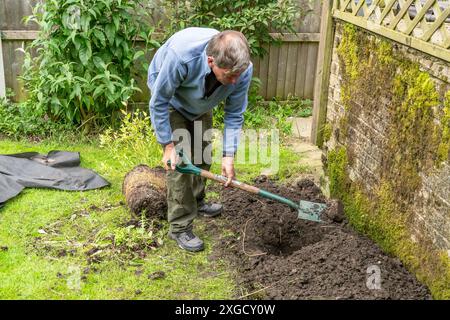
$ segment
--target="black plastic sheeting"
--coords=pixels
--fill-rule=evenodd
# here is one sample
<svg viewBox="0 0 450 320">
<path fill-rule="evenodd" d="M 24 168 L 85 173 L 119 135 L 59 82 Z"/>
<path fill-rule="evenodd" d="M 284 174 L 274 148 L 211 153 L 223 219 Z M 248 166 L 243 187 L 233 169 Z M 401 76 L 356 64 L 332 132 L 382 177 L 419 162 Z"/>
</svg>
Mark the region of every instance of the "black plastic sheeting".
<svg viewBox="0 0 450 320">
<path fill-rule="evenodd" d="M 110 185 L 111 184 L 92 170 L 79 167 L 80 163 L 80 156 L 79 152 L 56 151 L 50 151 L 47 155 L 43 155 L 36 152 L 31 152 L 6 155 L 0 155 L 0 207 L 2 207 L 6 201 L 18 195 L 25 187 L 42 188 L 48 188 L 72 191 L 81 191 L 95 189 Z"/>
</svg>

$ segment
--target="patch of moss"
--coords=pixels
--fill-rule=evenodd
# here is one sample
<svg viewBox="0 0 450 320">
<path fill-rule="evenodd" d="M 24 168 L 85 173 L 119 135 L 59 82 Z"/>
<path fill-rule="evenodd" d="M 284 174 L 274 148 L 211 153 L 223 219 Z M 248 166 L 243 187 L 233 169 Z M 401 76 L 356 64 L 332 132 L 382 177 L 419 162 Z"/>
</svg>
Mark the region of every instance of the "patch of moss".
<svg viewBox="0 0 450 320">
<path fill-rule="evenodd" d="M 341 41 L 337 49 L 338 54 L 343 60 L 343 65 L 345 72 L 349 77 L 351 79 L 356 79 L 359 73 L 358 69 L 360 60 L 359 61 L 358 54 L 359 48 L 362 47 L 358 45 L 357 38 L 357 28 L 353 25 L 349 24 L 345 24 L 343 30 L 343 36 Z"/>
<path fill-rule="evenodd" d="M 350 24 L 345 24 L 343 28 L 343 34 L 341 42 L 337 48 L 337 52 L 343 71 L 343 83 L 348 85 L 341 85 L 341 103 L 347 115 L 351 112 L 351 101 L 352 94 L 353 82 L 358 79 L 360 62 L 359 55 L 360 53 L 358 49 L 359 48 L 357 36 L 357 31 L 356 27 Z M 342 117 L 339 122 L 340 133 L 343 139 L 347 138 L 349 126 L 347 119 L 347 117 Z"/>
<path fill-rule="evenodd" d="M 377 98 L 383 95 L 390 90 L 397 66 L 397 61 L 393 56 L 393 48 L 389 41 L 373 38 L 369 39 L 353 25 L 349 24 L 344 24 L 342 31 L 342 39 L 337 49 L 337 53 L 342 69 L 341 94 L 341 104 L 344 108 L 346 116 L 339 119 L 339 131 L 342 136 L 342 142 L 349 136 L 349 129 L 361 111 L 361 105 L 368 106 L 370 111 L 380 109 L 380 104 Z M 355 104 L 355 96 L 359 99 L 359 104 Z M 376 76 L 372 73 L 377 69 Z"/>
<path fill-rule="evenodd" d="M 393 56 L 393 49 L 391 43 L 385 40 L 380 40 L 377 46 L 376 47 L 376 56 L 380 64 L 387 66 L 391 66 L 391 65 L 396 63 L 396 62 Z"/>
<path fill-rule="evenodd" d="M 450 160 L 450 91 L 447 91 L 445 95 L 443 113 L 441 120 L 442 134 L 440 143 L 438 147 L 437 155 L 437 159 L 438 163 Z"/>
<path fill-rule="evenodd" d="M 339 147 L 329 151 L 327 157 L 327 174 L 329 179 L 330 196 L 341 198 L 346 190 L 347 180 L 346 168 L 348 162 L 346 149 L 343 147 Z"/>
<path fill-rule="evenodd" d="M 326 142 L 330 140 L 332 132 L 332 125 L 330 123 L 326 123 L 323 127 L 323 141 Z"/>
<path fill-rule="evenodd" d="M 420 71 L 418 65 L 408 62 L 403 62 L 400 67 L 394 79 L 392 99 L 392 105 L 389 116 L 391 119 L 387 134 L 388 140 L 386 147 L 388 152 L 393 155 L 385 161 L 383 168 L 388 179 L 392 181 L 394 190 L 403 200 L 408 201 L 415 192 L 421 186 L 422 180 L 419 173 L 429 170 L 433 165 L 438 142 L 436 139 L 433 108 L 440 104 L 438 92 L 428 73 Z"/>
</svg>

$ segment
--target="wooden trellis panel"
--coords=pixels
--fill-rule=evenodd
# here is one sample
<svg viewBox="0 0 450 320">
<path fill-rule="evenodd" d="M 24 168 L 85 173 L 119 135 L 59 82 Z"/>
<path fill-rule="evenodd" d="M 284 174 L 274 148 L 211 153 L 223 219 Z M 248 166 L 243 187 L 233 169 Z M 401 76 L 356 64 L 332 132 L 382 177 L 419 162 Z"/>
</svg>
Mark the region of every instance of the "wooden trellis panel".
<svg viewBox="0 0 450 320">
<path fill-rule="evenodd" d="M 450 51 L 448 50 L 450 46 L 450 0 L 335 0 L 332 12 L 333 17 L 353 24 L 424 52 L 450 62 Z"/>
</svg>

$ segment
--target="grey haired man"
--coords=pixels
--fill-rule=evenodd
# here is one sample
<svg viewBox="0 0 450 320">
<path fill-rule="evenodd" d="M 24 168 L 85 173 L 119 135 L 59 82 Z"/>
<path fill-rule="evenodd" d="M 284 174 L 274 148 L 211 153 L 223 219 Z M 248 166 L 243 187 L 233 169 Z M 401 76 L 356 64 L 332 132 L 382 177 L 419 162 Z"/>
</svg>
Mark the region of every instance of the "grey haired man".
<svg viewBox="0 0 450 320">
<path fill-rule="evenodd" d="M 174 170 L 178 158 L 174 147 L 181 141 L 175 141 L 173 132 L 180 128 L 190 133 L 190 143 L 192 154 L 203 154 L 210 141 L 204 139 L 206 131 L 212 127 L 212 109 L 224 100 L 224 136 L 222 166 L 222 175 L 227 177 L 226 187 L 235 178 L 234 160 L 244 119 L 243 114 L 247 108 L 248 93 L 253 71 L 247 39 L 242 33 L 230 30 L 221 32 L 208 28 L 187 28 L 172 35 L 157 51 L 150 65 L 148 75 L 148 86 L 152 92 L 149 105 L 152 123 L 159 143 L 163 146 L 163 163 L 167 171 L 167 192 L 168 212 L 167 217 L 170 224 L 169 236 L 176 241 L 181 248 L 190 251 L 199 251 L 204 249 L 204 242 L 193 233 L 193 222 L 198 214 L 211 217 L 221 214 L 222 204 L 205 204 L 205 178 L 181 174 Z M 194 164 L 208 171 L 212 163 L 203 157 L 200 161 L 194 161 Z M 194 144 L 199 135 L 201 135 L 201 144 Z M 202 148 L 199 153 L 194 148 Z M 166 165 L 170 159 L 172 166 Z M 196 127 L 195 122 L 202 125 Z"/>
</svg>

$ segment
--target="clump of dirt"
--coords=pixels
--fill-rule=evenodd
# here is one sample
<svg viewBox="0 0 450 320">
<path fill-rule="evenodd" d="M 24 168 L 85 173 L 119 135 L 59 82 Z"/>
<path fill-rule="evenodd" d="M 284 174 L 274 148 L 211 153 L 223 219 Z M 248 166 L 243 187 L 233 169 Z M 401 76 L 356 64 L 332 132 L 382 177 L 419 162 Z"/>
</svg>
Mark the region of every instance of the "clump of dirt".
<svg viewBox="0 0 450 320">
<path fill-rule="evenodd" d="M 138 165 L 126 174 L 122 186 L 122 192 L 125 196 L 126 202 L 132 213 L 138 217 L 139 216 L 144 213 L 149 219 L 158 218 L 164 218 L 167 209 L 166 194 L 166 171 L 161 167 L 151 168 L 145 165 Z"/>
<path fill-rule="evenodd" d="M 252 299 L 258 298 L 269 299 L 431 299 L 428 288 L 418 282 L 414 276 L 408 272 L 399 260 L 386 254 L 371 240 L 355 232 L 344 218 L 342 204 L 335 200 L 326 200 L 317 186 L 311 180 L 301 180 L 294 186 L 278 186 L 264 177 L 259 177 L 255 181 L 256 186 L 297 201 L 304 200 L 327 203 L 328 208 L 322 215 L 323 223 L 319 223 L 298 219 L 295 211 L 286 205 L 252 195 L 236 189 L 224 189 L 221 196 L 224 206 L 225 227 L 232 231 L 233 236 L 223 236 L 218 243 L 215 255 L 226 256 L 237 269 L 238 283 L 248 290 L 248 294 L 242 296 Z"/>
</svg>

